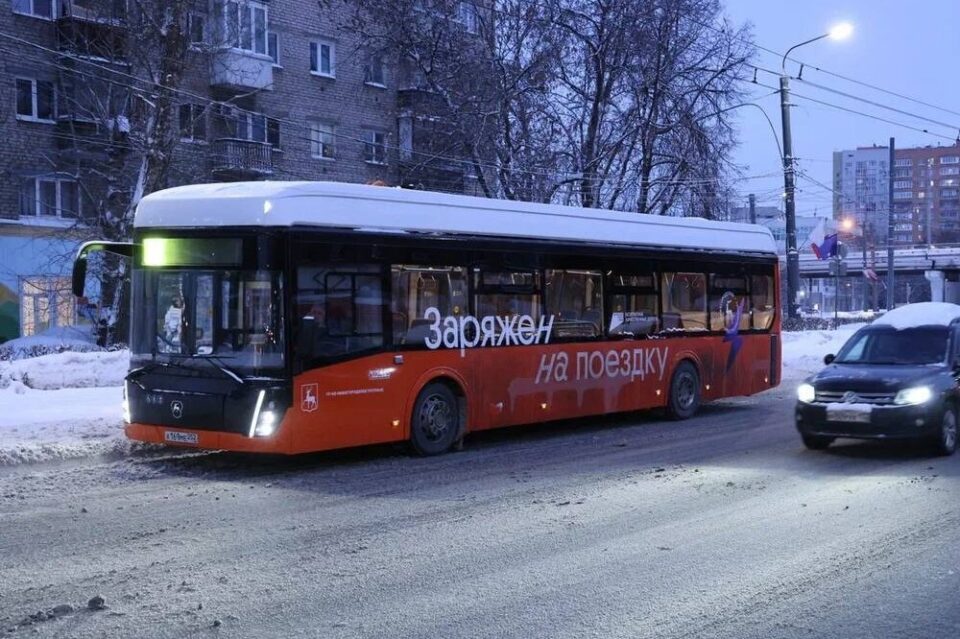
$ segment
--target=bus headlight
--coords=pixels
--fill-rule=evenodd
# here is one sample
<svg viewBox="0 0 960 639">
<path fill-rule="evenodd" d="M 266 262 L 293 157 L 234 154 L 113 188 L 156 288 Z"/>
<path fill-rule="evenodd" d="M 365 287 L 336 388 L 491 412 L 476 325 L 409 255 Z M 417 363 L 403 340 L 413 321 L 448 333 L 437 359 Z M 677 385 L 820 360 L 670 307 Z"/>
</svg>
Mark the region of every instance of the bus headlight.
<svg viewBox="0 0 960 639">
<path fill-rule="evenodd" d="M 916 405 L 925 403 L 929 401 L 933 398 L 933 393 L 930 387 L 923 386 L 900 390 L 895 397 L 894 402 L 897 405 Z"/>
<path fill-rule="evenodd" d="M 270 437 L 275 433 L 281 413 L 278 405 L 275 401 L 264 402 L 266 394 L 266 390 L 260 390 L 258 395 L 250 428 L 248 435 L 250 437 Z"/>
<path fill-rule="evenodd" d="M 257 425 L 255 429 L 255 436 L 264 437 L 270 437 L 275 431 L 277 418 L 275 410 L 268 409 L 262 411 Z"/>
<path fill-rule="evenodd" d="M 121 406 L 122 408 L 122 415 L 124 422 L 128 424 L 132 422 L 129 399 L 127 389 L 127 385 L 125 382 L 123 389 L 123 398 Z"/>
<path fill-rule="evenodd" d="M 799 401 L 805 403 L 810 403 L 814 401 L 816 396 L 816 392 L 814 386 L 807 383 L 802 383 L 797 390 L 797 396 Z"/>
</svg>

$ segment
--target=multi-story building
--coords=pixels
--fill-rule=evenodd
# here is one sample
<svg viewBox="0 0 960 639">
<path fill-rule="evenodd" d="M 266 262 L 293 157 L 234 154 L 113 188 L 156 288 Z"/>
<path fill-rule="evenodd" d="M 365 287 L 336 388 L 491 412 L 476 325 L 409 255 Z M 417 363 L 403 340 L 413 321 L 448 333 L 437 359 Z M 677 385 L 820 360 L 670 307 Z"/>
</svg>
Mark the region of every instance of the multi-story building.
<svg viewBox="0 0 960 639">
<path fill-rule="evenodd" d="M 893 207 L 897 242 L 913 244 L 936 244 L 960 242 L 960 140 L 956 145 L 897 149 L 895 153 Z"/>
<path fill-rule="evenodd" d="M 887 227 L 887 213 L 889 209 L 889 147 L 874 146 L 833 152 L 833 205 L 834 219 L 845 222 L 840 228 L 849 228 L 852 232 L 845 238 L 848 244 L 858 247 L 873 247 L 878 239 L 884 246 Z"/>
<path fill-rule="evenodd" d="M 13 0 L 0 6 L 0 134 L 6 141 L 0 158 L 0 290 L 0 341 L 75 322 L 78 311 L 69 292 L 69 267 L 74 246 L 121 213 L 142 180 L 137 176 L 150 141 L 146 131 L 163 97 L 173 100 L 174 145 L 148 149 L 173 157 L 161 180 L 166 187 L 186 183 L 244 180 L 327 180 L 470 191 L 470 171 L 446 149 L 442 155 L 432 148 L 429 130 L 444 124 L 426 110 L 428 101 L 394 54 L 372 49 L 350 25 L 355 8 L 350 0 L 319 3 L 309 0 L 170 0 L 185 15 L 182 79 L 171 87 L 155 80 L 174 55 L 131 29 L 133 4 L 122 0 Z M 460 2 L 456 14 L 467 34 L 476 31 L 476 8 L 472 2 Z"/>
</svg>

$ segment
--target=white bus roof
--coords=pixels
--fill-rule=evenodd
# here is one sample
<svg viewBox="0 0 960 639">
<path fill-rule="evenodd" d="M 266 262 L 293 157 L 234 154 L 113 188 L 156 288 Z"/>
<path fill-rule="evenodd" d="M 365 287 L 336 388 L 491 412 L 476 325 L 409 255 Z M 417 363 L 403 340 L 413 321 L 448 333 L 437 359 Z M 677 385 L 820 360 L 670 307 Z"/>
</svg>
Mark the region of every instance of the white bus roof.
<svg viewBox="0 0 960 639">
<path fill-rule="evenodd" d="M 434 233 L 444 235 L 501 237 L 632 246 L 777 255 L 774 240 L 768 228 L 755 225 L 708 221 L 701 219 L 651 215 L 484 198 L 386 187 L 326 182 L 263 182 L 188 185 L 153 193 L 140 201 L 133 225 L 139 229 L 153 228 L 266 227 L 309 227 L 347 229 L 376 233 Z"/>
</svg>

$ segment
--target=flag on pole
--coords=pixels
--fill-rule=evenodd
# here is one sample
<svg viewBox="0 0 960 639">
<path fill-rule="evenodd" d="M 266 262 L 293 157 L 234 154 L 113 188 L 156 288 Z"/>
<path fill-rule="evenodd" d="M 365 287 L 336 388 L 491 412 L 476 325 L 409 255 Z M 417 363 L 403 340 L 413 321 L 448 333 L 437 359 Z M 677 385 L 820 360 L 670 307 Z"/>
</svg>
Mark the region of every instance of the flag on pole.
<svg viewBox="0 0 960 639">
<path fill-rule="evenodd" d="M 820 259 L 819 247 L 824 241 L 826 234 L 826 220 L 822 218 L 806 239 L 806 244 L 808 244 L 816 256 Z"/>
<path fill-rule="evenodd" d="M 814 252 L 819 260 L 826 260 L 837 256 L 838 249 L 839 245 L 837 233 L 826 235 L 820 245 L 814 244 L 811 245 Z"/>
</svg>

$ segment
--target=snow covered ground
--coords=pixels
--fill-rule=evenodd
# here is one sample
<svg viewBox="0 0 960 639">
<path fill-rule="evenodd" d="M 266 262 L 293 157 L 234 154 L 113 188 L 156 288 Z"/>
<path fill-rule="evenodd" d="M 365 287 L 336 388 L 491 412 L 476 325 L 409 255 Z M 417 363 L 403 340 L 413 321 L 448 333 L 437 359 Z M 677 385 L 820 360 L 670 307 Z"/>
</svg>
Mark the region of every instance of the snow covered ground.
<svg viewBox="0 0 960 639">
<path fill-rule="evenodd" d="M 75 457 L 126 449 L 120 416 L 122 396 L 122 381 L 128 365 L 129 355 L 127 351 L 110 352 L 66 352 L 25 359 L 0 362 L 0 465 Z"/>
<path fill-rule="evenodd" d="M 66 352 L 9 361 L 0 361 L 0 465 L 85 456 L 130 449 L 123 436 L 121 418 L 122 385 L 129 359 L 129 351 L 110 352 Z M 783 334 L 783 384 L 790 385 L 817 371 L 822 365 L 823 355 L 836 352 L 859 326 L 849 325 L 834 331 L 811 331 Z"/>
</svg>

